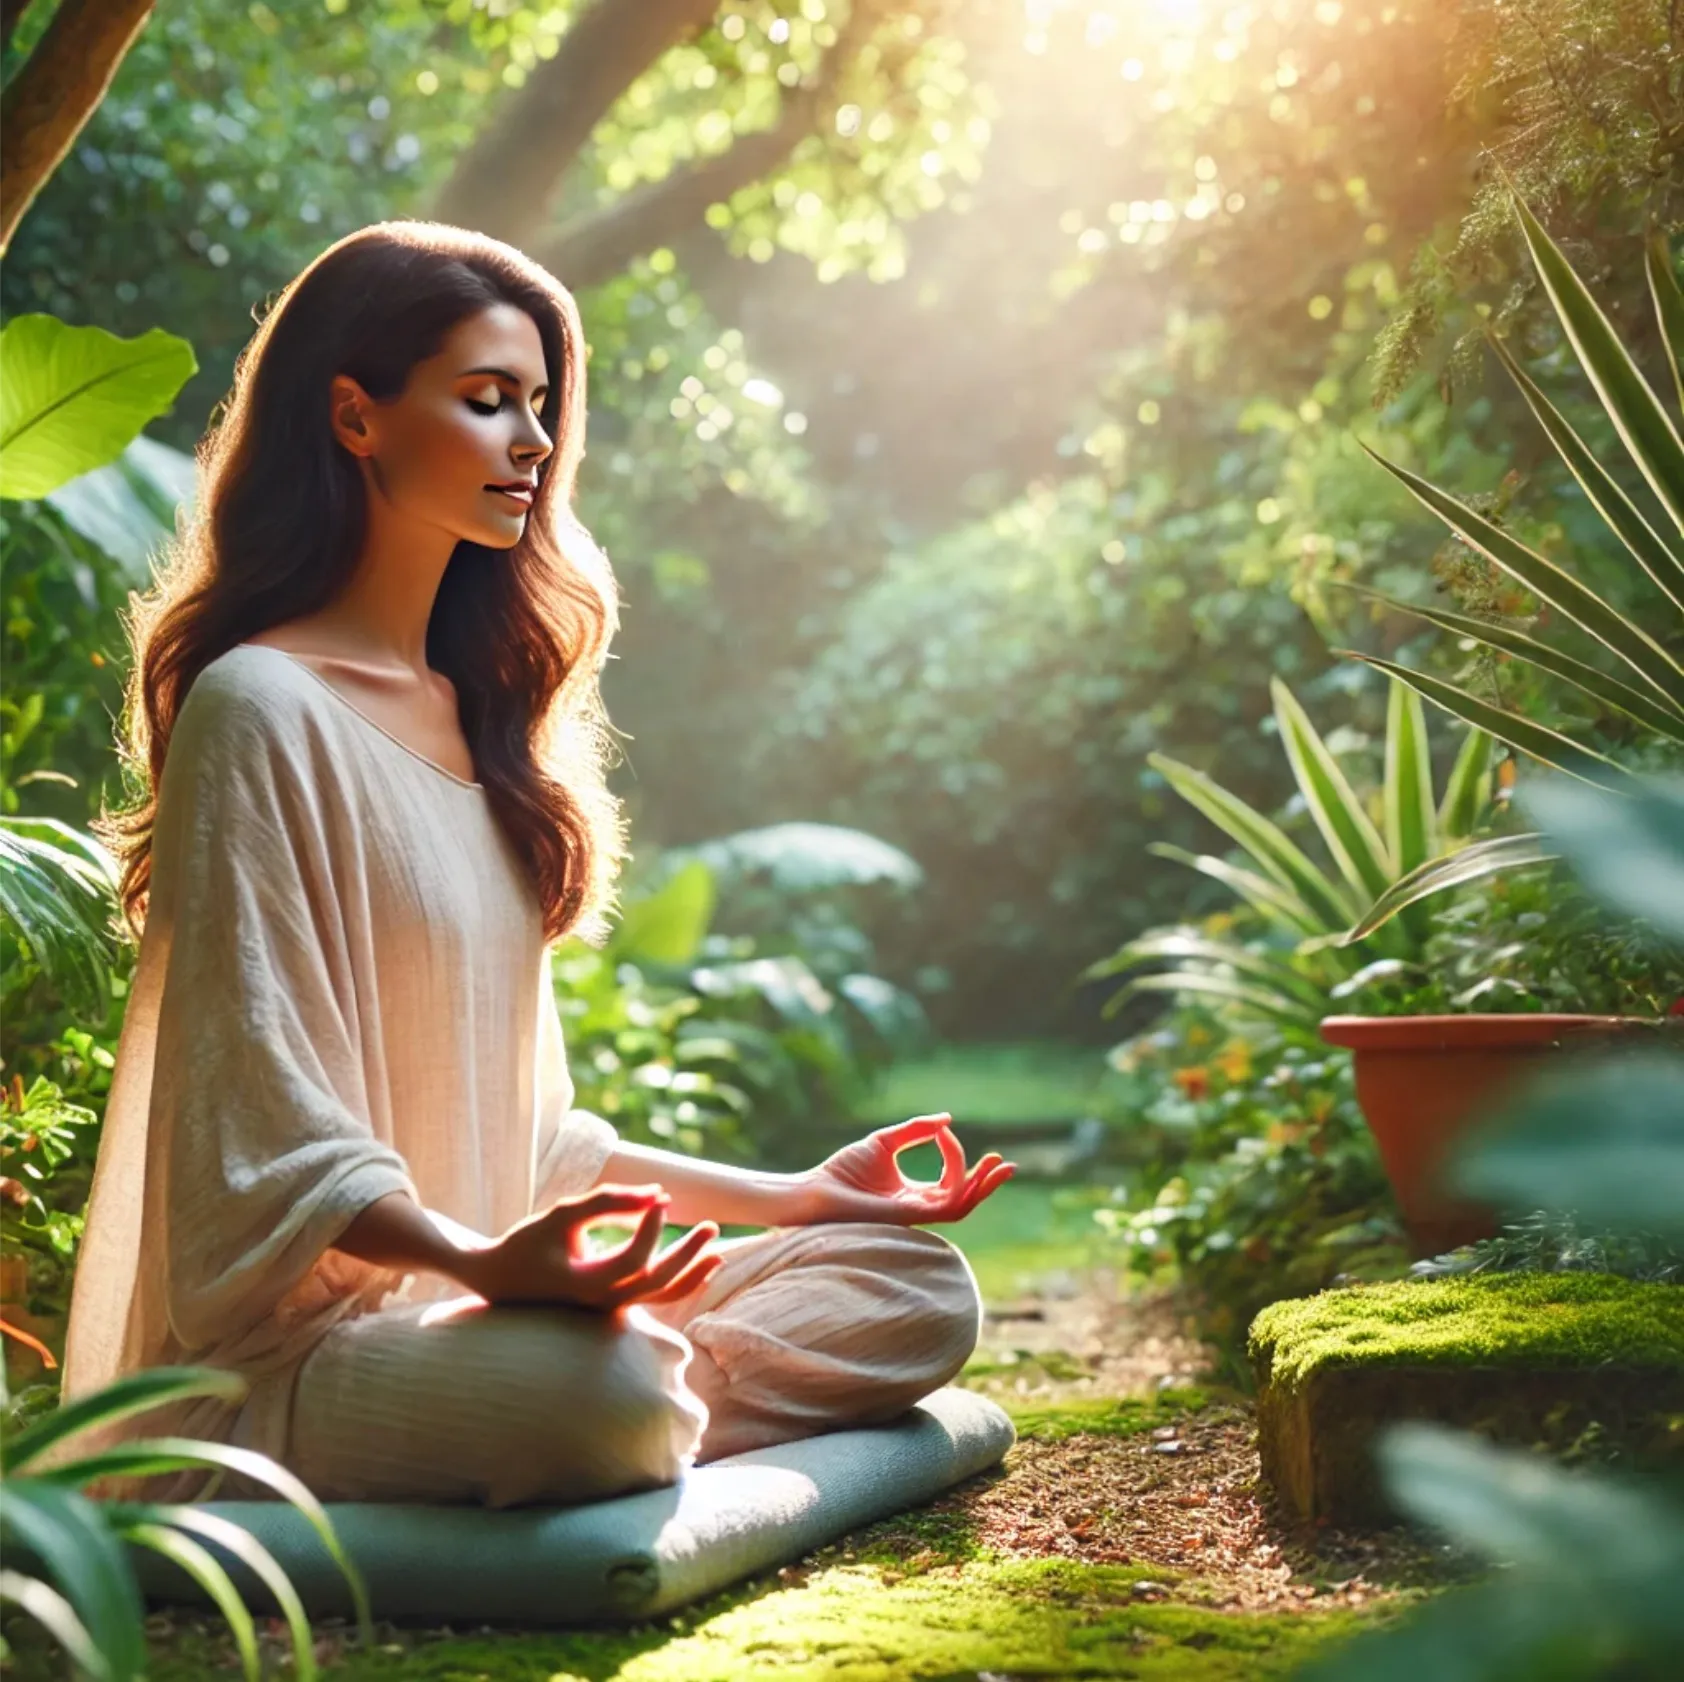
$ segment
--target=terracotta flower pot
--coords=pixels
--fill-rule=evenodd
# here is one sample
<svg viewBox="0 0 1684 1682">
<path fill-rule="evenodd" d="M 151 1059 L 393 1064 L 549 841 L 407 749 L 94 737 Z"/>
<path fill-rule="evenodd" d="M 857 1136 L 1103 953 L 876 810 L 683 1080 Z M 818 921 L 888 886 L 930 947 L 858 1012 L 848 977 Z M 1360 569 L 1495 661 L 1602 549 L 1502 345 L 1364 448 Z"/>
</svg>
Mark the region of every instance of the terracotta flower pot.
<svg viewBox="0 0 1684 1682">
<path fill-rule="evenodd" d="M 1458 1137 L 1485 1119 L 1544 1058 L 1586 1030 L 1617 1031 L 1648 1025 L 1643 1018 L 1560 1014 L 1467 1014 L 1384 1017 L 1332 1016 L 1319 1025 L 1323 1040 L 1354 1051 L 1357 1098 L 1376 1142 L 1417 1256 L 1430 1256 L 1496 1233 L 1499 1223 L 1493 1211 L 1439 1191 L 1436 1175 Z"/>
</svg>

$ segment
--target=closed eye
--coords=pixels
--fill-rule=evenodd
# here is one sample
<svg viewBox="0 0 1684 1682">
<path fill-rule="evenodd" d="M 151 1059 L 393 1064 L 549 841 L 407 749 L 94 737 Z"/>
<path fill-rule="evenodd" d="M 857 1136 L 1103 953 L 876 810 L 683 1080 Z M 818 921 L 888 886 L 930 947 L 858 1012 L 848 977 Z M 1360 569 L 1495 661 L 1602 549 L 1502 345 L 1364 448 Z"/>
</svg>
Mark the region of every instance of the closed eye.
<svg viewBox="0 0 1684 1682">
<path fill-rule="evenodd" d="M 492 404 L 470 398 L 463 399 L 473 411 L 486 415 L 493 415 L 499 412 L 505 405 L 505 401 L 501 397 L 496 404 Z M 542 402 L 533 405 L 533 413 L 541 416 L 542 410 Z"/>
</svg>

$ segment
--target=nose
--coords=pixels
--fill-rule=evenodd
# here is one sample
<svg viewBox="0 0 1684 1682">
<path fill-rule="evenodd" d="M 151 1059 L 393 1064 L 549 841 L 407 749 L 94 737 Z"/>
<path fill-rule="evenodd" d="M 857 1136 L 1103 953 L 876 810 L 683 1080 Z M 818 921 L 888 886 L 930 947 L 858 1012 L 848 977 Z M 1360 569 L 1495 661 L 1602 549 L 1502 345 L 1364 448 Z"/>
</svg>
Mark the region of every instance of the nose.
<svg viewBox="0 0 1684 1682">
<path fill-rule="evenodd" d="M 523 434 L 512 445 L 512 453 L 523 466 L 543 461 L 553 451 L 553 445 L 535 414 L 528 411 L 522 430 Z"/>
</svg>

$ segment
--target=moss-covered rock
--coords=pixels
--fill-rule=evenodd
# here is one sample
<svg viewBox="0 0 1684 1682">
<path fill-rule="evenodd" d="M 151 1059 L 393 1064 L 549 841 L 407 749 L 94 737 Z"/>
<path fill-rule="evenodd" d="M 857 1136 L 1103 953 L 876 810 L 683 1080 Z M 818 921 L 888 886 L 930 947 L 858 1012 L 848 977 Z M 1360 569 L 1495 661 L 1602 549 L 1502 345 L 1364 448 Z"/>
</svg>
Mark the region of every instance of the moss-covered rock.
<svg viewBox="0 0 1684 1682">
<path fill-rule="evenodd" d="M 1599 1453 L 1645 1461 L 1678 1452 L 1678 1433 L 1668 1428 L 1668 1416 L 1684 1411 L 1684 1289 L 1591 1274 L 1515 1274 L 1349 1287 L 1270 1306 L 1253 1321 L 1248 1346 L 1259 1383 L 1259 1438 L 1263 1471 L 1290 1511 L 1307 1520 L 1367 1521 L 1386 1514 L 1372 1461 L 1373 1438 L 1382 1425 L 1403 1418 L 1432 1418 L 1495 1438 L 1565 1452 L 1595 1440 Z"/>
</svg>

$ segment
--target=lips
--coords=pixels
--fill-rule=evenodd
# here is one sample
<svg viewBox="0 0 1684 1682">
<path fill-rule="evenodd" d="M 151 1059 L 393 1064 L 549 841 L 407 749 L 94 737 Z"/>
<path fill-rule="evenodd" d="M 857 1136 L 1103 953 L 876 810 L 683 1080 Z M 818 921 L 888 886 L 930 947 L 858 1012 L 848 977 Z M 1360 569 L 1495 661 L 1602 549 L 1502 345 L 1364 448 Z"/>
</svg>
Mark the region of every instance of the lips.
<svg viewBox="0 0 1684 1682">
<path fill-rule="evenodd" d="M 503 485 L 486 485 L 486 489 L 529 508 L 533 502 L 534 487 L 528 483 L 510 483 Z"/>
</svg>

